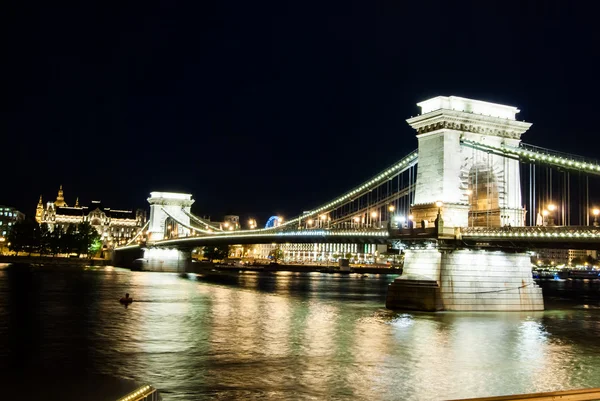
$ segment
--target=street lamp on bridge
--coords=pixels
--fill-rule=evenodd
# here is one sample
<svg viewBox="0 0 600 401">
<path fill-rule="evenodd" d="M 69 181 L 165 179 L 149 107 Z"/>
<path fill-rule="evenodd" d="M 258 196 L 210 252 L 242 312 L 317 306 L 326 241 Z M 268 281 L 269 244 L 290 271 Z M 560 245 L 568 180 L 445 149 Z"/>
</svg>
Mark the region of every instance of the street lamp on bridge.
<svg viewBox="0 0 600 401">
<path fill-rule="evenodd" d="M 592 211 L 592 213 L 594 216 L 594 221 L 593 223 L 594 227 L 598 227 L 599 225 L 598 220 L 598 216 L 600 213 L 600 209 L 596 208 L 595 207 Z"/>
<path fill-rule="evenodd" d="M 556 206 L 553 204 L 549 204 L 548 207 L 548 212 L 549 210 L 548 217 L 548 224 L 549 226 L 553 226 L 554 224 L 554 211 L 556 210 Z"/>
<path fill-rule="evenodd" d="M 542 224 L 543 226 L 547 226 L 548 224 L 548 219 L 549 211 L 545 209 L 542 212 Z"/>
<path fill-rule="evenodd" d="M 394 214 L 393 213 L 395 209 L 395 206 L 393 205 L 389 205 L 388 209 L 390 213 L 389 212 L 388 223 L 388 229 L 391 229 L 392 222 Z"/>
<path fill-rule="evenodd" d="M 471 209 L 471 204 L 472 204 L 471 200 L 472 200 L 471 196 L 473 195 L 473 190 L 471 189 L 467 189 L 466 193 L 468 197 L 469 210 L 468 215 L 468 226 L 473 226 L 474 224 L 474 219 L 473 212 Z"/>
<path fill-rule="evenodd" d="M 434 203 L 438 207 L 437 216 L 435 220 L 435 226 L 438 232 L 438 235 L 443 229 L 443 221 L 441 211 L 441 207 L 443 206 L 443 202 L 439 200 Z"/>
<path fill-rule="evenodd" d="M 324 228 L 325 224 L 326 219 L 327 221 L 327 215 L 325 214 L 323 214 L 319 216 L 320 223 L 320 227 L 323 228 Z"/>
</svg>

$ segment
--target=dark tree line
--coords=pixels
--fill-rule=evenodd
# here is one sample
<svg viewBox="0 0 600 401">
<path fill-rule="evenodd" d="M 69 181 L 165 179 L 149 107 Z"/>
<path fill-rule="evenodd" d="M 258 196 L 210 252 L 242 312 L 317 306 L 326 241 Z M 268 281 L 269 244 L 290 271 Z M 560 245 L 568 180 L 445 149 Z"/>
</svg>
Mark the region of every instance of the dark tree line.
<svg viewBox="0 0 600 401">
<path fill-rule="evenodd" d="M 580 266 L 585 265 L 594 266 L 598 264 L 598 260 L 594 259 L 591 255 L 587 255 L 586 257 L 576 257 L 571 260 L 571 265 L 574 266 Z"/>
<path fill-rule="evenodd" d="M 9 249 L 17 254 L 22 253 L 38 253 L 41 255 L 55 255 L 59 253 L 76 253 L 77 255 L 86 254 L 91 255 L 97 252 L 101 248 L 100 235 L 87 221 L 76 225 L 72 224 L 65 230 L 57 226 L 52 232 L 46 223 L 39 225 L 34 221 L 30 220 L 25 220 L 15 223 L 8 234 L 7 239 Z"/>
<path fill-rule="evenodd" d="M 227 258 L 229 253 L 229 249 L 228 245 L 218 245 L 214 246 L 205 246 L 203 249 L 203 257 L 211 261 L 216 260 L 221 260 Z"/>
</svg>

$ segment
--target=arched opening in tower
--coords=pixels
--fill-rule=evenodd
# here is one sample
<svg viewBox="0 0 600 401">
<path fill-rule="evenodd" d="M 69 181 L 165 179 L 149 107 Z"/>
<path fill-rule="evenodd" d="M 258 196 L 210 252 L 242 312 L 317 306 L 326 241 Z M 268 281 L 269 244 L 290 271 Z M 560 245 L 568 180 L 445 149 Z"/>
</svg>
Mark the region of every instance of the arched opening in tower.
<svg viewBox="0 0 600 401">
<path fill-rule="evenodd" d="M 179 227 L 178 223 L 173 219 L 171 217 L 167 217 L 165 221 L 164 230 L 164 237 L 165 239 L 176 238 L 179 236 L 179 231 L 178 227 Z"/>
<path fill-rule="evenodd" d="M 500 227 L 501 223 L 499 203 L 499 195 L 497 178 L 493 171 L 487 166 L 483 165 L 474 165 L 469 172 L 469 190 L 470 196 L 469 225 L 473 227 Z"/>
</svg>

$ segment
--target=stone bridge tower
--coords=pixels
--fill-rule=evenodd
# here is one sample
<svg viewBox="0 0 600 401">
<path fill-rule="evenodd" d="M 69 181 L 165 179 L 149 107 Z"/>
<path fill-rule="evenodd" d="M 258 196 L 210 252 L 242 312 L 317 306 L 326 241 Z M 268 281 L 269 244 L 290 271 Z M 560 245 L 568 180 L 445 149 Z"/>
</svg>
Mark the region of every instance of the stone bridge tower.
<svg viewBox="0 0 600 401">
<path fill-rule="evenodd" d="M 419 159 L 415 197 L 412 213 L 418 225 L 423 219 L 431 223 L 435 220 L 438 210 L 436 202 L 441 201 L 443 205 L 441 210 L 445 227 L 487 226 L 496 227 L 507 225 L 524 226 L 525 216 L 521 198 L 519 161 L 461 145 L 461 138 L 497 146 L 503 144 L 518 147 L 522 135 L 533 124 L 517 121 L 515 117 L 519 110 L 515 107 L 452 96 L 439 96 L 416 104 L 421 108 L 421 115 L 408 119 L 408 123 L 417 131 Z"/>
<path fill-rule="evenodd" d="M 194 202 L 191 194 L 163 192 L 151 192 L 150 197 L 147 199 L 150 205 L 150 215 L 148 231 L 149 233 L 149 240 L 152 242 L 164 239 L 166 234 L 166 223 L 168 219 L 172 219 L 176 223 L 177 231 L 177 237 L 184 237 L 189 235 L 190 217 L 189 217 L 191 206 Z"/>
</svg>

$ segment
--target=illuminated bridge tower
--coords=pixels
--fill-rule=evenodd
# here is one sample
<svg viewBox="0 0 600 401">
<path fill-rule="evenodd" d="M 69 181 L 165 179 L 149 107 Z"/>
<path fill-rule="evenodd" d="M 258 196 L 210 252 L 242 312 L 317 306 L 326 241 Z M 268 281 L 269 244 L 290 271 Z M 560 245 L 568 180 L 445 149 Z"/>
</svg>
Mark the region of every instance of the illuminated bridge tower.
<svg viewBox="0 0 600 401">
<path fill-rule="evenodd" d="M 148 201 L 150 205 L 150 216 L 148 229 L 150 242 L 161 240 L 170 235 L 178 237 L 184 237 L 190 235 L 189 225 L 190 227 L 190 214 L 191 206 L 194 202 L 191 194 L 163 192 L 151 192 L 150 197 Z M 178 232 L 170 234 L 168 229 L 173 227 Z M 166 223 L 171 222 L 175 223 L 171 225 Z"/>
<path fill-rule="evenodd" d="M 434 222 L 438 213 L 438 201 L 442 202 L 440 211 L 443 222 L 438 228 L 438 245 L 445 239 L 454 240 L 455 228 L 471 226 L 501 227 L 505 225 L 524 226 L 525 211 L 521 202 L 520 172 L 518 161 L 489 153 L 467 145 L 469 141 L 498 146 L 503 144 L 518 147 L 521 135 L 532 125 L 515 119 L 518 108 L 451 96 L 433 98 L 419 103 L 423 113 L 406 121 L 418 132 L 418 167 L 415 200 L 411 210 L 416 222 Z M 509 311 L 544 310 L 542 292 L 532 279 L 530 256 L 524 252 L 495 250 L 491 251 L 467 249 L 455 246 L 430 246 L 406 249 L 403 274 L 389 285 L 386 306 L 391 309 L 474 311 Z"/>
<path fill-rule="evenodd" d="M 524 226 L 525 212 L 522 205 L 519 161 L 461 145 L 461 138 L 497 146 L 502 144 L 518 147 L 521 136 L 532 124 L 515 120 L 515 116 L 520 111 L 515 107 L 456 97 L 439 96 L 419 103 L 423 114 L 406 120 L 417 132 L 419 155 L 416 192 L 412 213 L 417 223 L 423 220 L 434 222 L 438 210 L 436 202 L 441 200 L 444 228 L 476 226 L 498 227 L 507 225 Z"/>
</svg>

